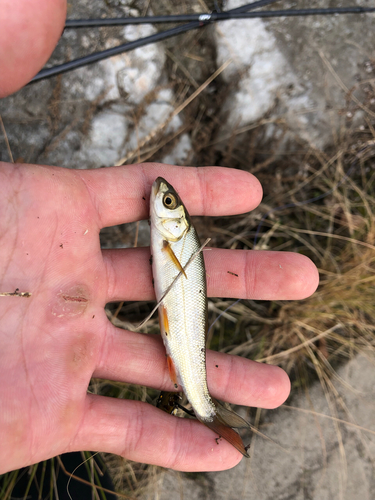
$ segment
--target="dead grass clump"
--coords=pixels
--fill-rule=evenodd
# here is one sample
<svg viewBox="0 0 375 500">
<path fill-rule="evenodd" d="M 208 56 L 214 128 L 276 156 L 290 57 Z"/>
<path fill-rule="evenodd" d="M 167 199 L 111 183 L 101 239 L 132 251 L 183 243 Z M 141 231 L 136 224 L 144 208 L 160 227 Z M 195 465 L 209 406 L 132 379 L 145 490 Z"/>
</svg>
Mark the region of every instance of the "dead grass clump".
<svg viewBox="0 0 375 500">
<path fill-rule="evenodd" d="M 374 301 L 375 283 L 375 219 L 373 210 L 375 189 L 373 183 L 375 143 L 371 140 L 356 146 L 357 152 L 349 145 L 340 149 L 322 163 L 320 154 L 310 157 L 308 166 L 309 176 L 297 183 L 286 192 L 269 193 L 258 212 L 250 215 L 244 220 L 227 221 L 226 227 L 221 229 L 221 239 L 226 236 L 228 246 L 233 248 L 282 249 L 300 252 L 310 257 L 318 266 L 320 274 L 320 284 L 316 293 L 305 301 L 261 302 L 243 301 L 233 306 L 227 313 L 231 318 L 224 319 L 217 329 L 230 331 L 233 335 L 219 335 L 220 339 L 214 342 L 215 347 L 231 353 L 249 357 L 259 361 L 281 365 L 297 382 L 300 376 L 306 377 L 306 367 L 321 376 L 335 376 L 334 365 L 358 352 L 373 352 L 375 344 L 375 305 Z M 271 205 L 267 198 L 272 196 L 280 200 L 281 208 L 268 209 Z M 215 309 L 223 310 L 233 301 L 214 301 Z M 303 200 L 298 189 L 298 184 L 303 185 Z M 231 338 L 230 345 L 225 338 Z M 258 240 L 254 246 L 254 237 Z M 262 211 L 267 217 L 261 216 Z"/>
</svg>

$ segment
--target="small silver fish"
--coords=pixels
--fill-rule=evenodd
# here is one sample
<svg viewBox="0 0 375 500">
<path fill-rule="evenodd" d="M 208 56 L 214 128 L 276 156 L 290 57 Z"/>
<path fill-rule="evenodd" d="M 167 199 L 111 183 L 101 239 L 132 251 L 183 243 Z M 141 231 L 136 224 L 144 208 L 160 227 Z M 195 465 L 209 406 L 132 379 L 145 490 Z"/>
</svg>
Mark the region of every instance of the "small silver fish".
<svg viewBox="0 0 375 500">
<path fill-rule="evenodd" d="M 152 187 L 150 204 L 152 265 L 156 297 L 159 301 L 178 274 L 183 272 L 159 306 L 159 320 L 161 333 L 166 350 L 168 366 L 171 379 L 175 387 L 181 386 L 196 415 L 197 419 L 223 437 L 245 456 L 249 457 L 239 434 L 231 428 L 249 427 L 248 423 L 232 411 L 227 409 L 210 396 L 207 385 L 206 366 L 207 296 L 206 276 L 203 255 L 201 251 L 184 271 L 184 268 L 189 260 L 201 247 L 198 236 L 187 211 L 175 189 L 165 179 L 158 177 Z"/>
</svg>

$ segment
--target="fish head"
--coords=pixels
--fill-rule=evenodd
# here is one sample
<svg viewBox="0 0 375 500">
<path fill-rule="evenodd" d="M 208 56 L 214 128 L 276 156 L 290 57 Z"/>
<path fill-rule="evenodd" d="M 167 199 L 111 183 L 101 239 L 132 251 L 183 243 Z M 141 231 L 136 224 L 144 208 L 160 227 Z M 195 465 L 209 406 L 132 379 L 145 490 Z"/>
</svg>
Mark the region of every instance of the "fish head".
<svg viewBox="0 0 375 500">
<path fill-rule="evenodd" d="M 180 240 L 185 233 L 190 229 L 190 217 L 177 192 L 165 179 L 158 177 L 153 184 L 152 188 L 150 206 L 151 225 L 162 235 L 165 240 L 173 242 Z"/>
</svg>

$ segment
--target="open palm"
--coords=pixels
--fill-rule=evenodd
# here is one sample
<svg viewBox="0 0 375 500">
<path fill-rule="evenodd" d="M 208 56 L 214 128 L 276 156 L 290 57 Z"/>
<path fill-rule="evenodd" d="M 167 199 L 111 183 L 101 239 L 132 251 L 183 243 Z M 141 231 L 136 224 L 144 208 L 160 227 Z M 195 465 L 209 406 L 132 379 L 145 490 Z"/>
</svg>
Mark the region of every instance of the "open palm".
<svg viewBox="0 0 375 500">
<path fill-rule="evenodd" d="M 89 449 L 117 453 L 130 459 L 185 470 L 219 470 L 234 466 L 242 456 L 226 441 L 214 446 L 215 434 L 197 421 L 172 417 L 145 403 L 107 398 L 86 393 L 91 376 L 140 384 L 161 389 L 172 389 L 166 365 L 164 348 L 159 338 L 117 329 L 108 321 L 104 309 L 105 303 L 118 300 L 146 300 L 154 297 L 148 249 L 100 250 L 99 232 L 102 227 L 148 218 L 150 186 L 157 176 L 163 176 L 175 186 L 191 214 L 221 215 L 245 212 L 255 207 L 261 199 L 261 186 L 251 174 L 223 168 L 209 167 L 198 169 L 151 164 L 85 171 L 28 165 L 0 164 L 0 292 L 30 292 L 32 297 L 0 296 L 0 472 L 28 465 L 64 452 Z M 317 271 L 308 259 L 296 254 L 286 253 L 213 250 L 205 253 L 209 295 L 270 299 L 293 299 L 307 297 L 317 285 Z M 271 408 L 283 403 L 289 392 L 289 381 L 282 369 L 223 354 L 208 352 L 207 364 L 209 389 L 214 397 L 233 403 Z M 236 280 L 225 271 L 227 261 L 239 276 Z"/>
</svg>

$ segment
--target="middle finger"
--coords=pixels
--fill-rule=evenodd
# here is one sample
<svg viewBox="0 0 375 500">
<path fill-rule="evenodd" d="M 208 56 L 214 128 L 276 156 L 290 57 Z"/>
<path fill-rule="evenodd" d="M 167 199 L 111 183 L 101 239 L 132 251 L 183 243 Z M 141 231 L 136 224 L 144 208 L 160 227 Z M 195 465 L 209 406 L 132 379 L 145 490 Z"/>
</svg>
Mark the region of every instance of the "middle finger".
<svg viewBox="0 0 375 500">
<path fill-rule="evenodd" d="M 311 260 L 300 254 L 289 252 L 257 251 L 249 250 L 203 249 L 207 275 L 208 296 L 244 298 L 258 300 L 292 300 L 306 298 L 314 292 L 318 284 L 318 272 Z M 136 249 L 103 250 L 103 256 L 108 278 L 107 302 L 120 301 L 153 300 L 155 296 L 152 284 L 152 272 L 150 262 L 150 248 L 134 248 Z"/>
</svg>

